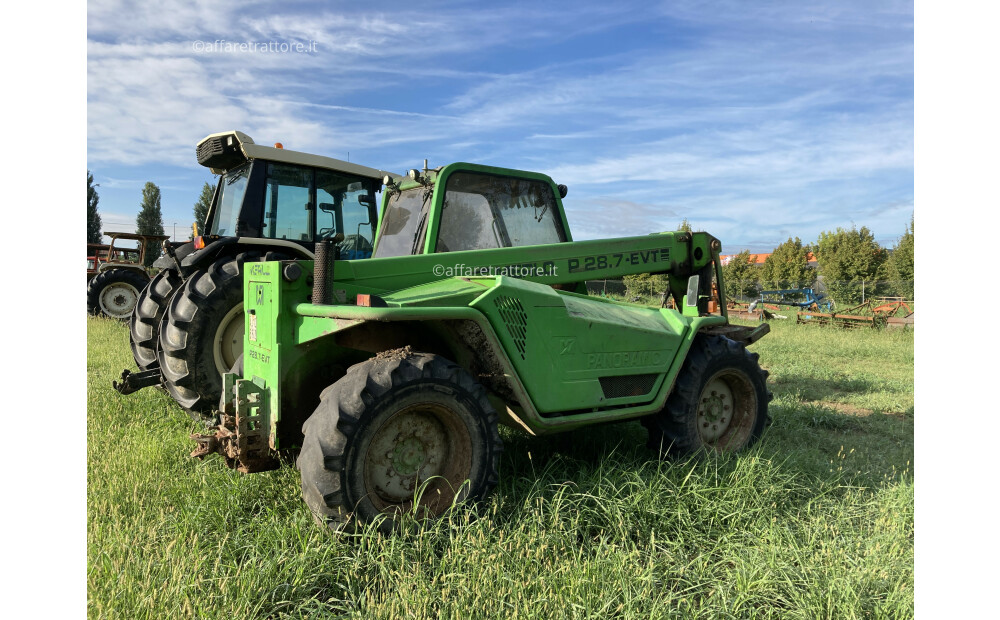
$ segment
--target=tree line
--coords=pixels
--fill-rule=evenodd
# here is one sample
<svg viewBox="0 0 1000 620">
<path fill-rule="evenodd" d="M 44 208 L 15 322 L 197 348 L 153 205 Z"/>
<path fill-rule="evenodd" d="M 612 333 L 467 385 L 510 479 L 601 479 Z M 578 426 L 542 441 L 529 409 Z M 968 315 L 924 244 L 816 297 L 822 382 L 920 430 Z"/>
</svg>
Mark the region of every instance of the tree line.
<svg viewBox="0 0 1000 620">
<path fill-rule="evenodd" d="M 733 296 L 755 296 L 758 284 L 765 289 L 801 288 L 814 287 L 821 280 L 830 297 L 842 304 L 860 303 L 862 298 L 876 295 L 899 296 L 909 300 L 914 299 L 914 223 L 913 218 L 892 250 L 880 246 L 868 228 L 852 226 L 849 230 L 839 227 L 835 230 L 822 232 L 814 244 L 805 244 L 797 237 L 789 239 L 777 247 L 763 264 L 757 265 L 750 251 L 744 251 L 732 257 L 723 268 L 723 275 L 729 294 Z M 810 267 L 808 256 L 810 252 L 816 257 L 817 268 Z"/>
<path fill-rule="evenodd" d="M 747 250 L 733 256 L 722 269 L 728 297 L 756 297 L 760 290 L 816 287 L 821 281 L 829 297 L 842 304 L 860 303 L 863 296 L 899 296 L 911 301 L 914 297 L 914 227 L 912 219 L 893 249 L 882 248 L 867 227 L 846 229 L 839 227 L 835 230 L 822 232 L 814 244 L 805 244 L 797 237 L 789 239 L 775 248 L 762 264 L 755 263 L 754 255 Z M 667 280 L 665 275 L 640 274 L 623 278 L 627 296 L 667 290 Z M 690 232 L 693 228 L 685 218 L 676 230 Z M 815 256 L 817 267 L 810 266 L 809 253 Z"/>
<path fill-rule="evenodd" d="M 136 230 L 137 234 L 156 235 L 164 235 L 164 230 L 161 206 L 161 195 L 159 187 L 154 183 L 147 181 L 142 189 L 138 213 L 136 217 Z M 103 222 L 98 210 L 99 196 L 96 188 L 100 185 L 94 183 L 93 175 L 89 169 L 87 175 L 87 244 L 102 244 Z M 214 192 L 212 185 L 206 182 L 193 208 L 194 220 L 200 235 L 204 230 L 204 224 Z M 143 265 L 148 267 L 160 256 L 161 250 L 160 245 L 150 245 Z M 194 238 L 191 232 L 189 239 Z"/>
</svg>

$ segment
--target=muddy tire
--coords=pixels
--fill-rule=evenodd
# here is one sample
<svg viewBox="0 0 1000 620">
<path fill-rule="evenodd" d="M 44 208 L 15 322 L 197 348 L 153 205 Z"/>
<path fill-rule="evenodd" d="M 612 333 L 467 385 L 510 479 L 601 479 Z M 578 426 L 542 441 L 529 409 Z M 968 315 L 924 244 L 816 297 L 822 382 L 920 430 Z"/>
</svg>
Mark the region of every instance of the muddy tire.
<svg viewBox="0 0 1000 620">
<path fill-rule="evenodd" d="M 335 530 L 353 530 L 357 524 L 370 522 L 384 515 L 378 529 L 387 534 L 397 527 L 399 514 L 413 510 L 415 492 L 421 491 L 415 517 L 436 518 L 456 501 L 481 502 L 497 485 L 499 457 L 503 446 L 497 430 L 497 414 L 487 400 L 484 388 L 459 366 L 436 355 L 417 353 L 395 358 L 373 359 L 350 367 L 344 377 L 323 391 L 320 404 L 303 426 L 304 442 L 296 464 L 301 473 L 303 498 L 318 520 Z"/>
<path fill-rule="evenodd" d="M 172 297 L 161 325 L 157 357 L 167 390 L 177 403 L 196 417 L 200 414 L 209 414 L 219 401 L 222 388 L 222 374 L 228 371 L 242 352 L 243 334 L 243 285 L 242 268 L 245 263 L 261 260 L 260 252 L 246 252 L 235 256 L 220 258 L 205 270 L 192 275 Z"/>
<path fill-rule="evenodd" d="M 168 269 L 157 274 L 141 292 L 135 310 L 130 319 L 130 345 L 134 359 L 139 369 L 143 371 L 158 368 L 159 364 L 157 357 L 160 327 L 171 298 L 183 282 L 176 270 Z"/>
<path fill-rule="evenodd" d="M 147 286 L 149 279 L 144 272 L 134 269 L 109 269 L 98 274 L 88 282 L 87 295 L 87 306 L 89 314 L 100 315 L 121 320 L 129 320 L 142 290 Z"/>
<path fill-rule="evenodd" d="M 767 371 L 760 369 L 757 354 L 748 352 L 743 344 L 721 336 L 702 335 L 698 335 L 676 381 L 675 388 L 662 411 L 641 420 L 648 431 L 648 446 L 666 456 L 680 456 L 705 451 L 722 453 L 742 451 L 758 440 L 768 420 L 768 404 L 773 397 L 766 387 Z"/>
</svg>

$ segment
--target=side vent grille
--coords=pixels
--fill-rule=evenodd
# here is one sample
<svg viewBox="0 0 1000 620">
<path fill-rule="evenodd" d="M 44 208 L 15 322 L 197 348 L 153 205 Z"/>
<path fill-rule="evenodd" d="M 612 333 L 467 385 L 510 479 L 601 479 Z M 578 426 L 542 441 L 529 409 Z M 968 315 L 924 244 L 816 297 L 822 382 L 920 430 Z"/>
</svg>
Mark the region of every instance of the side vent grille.
<svg viewBox="0 0 1000 620">
<path fill-rule="evenodd" d="M 609 399 L 617 398 L 641 396 L 649 394 L 653 388 L 659 375 L 654 374 L 643 374 L 619 376 L 610 376 L 600 377 L 599 379 L 604 396 Z"/>
<path fill-rule="evenodd" d="M 520 301 L 514 298 L 506 296 L 498 296 L 495 300 L 495 304 L 509 334 L 514 341 L 517 349 L 522 359 L 525 359 L 526 343 L 527 329 L 526 331 L 527 318 L 526 314 Z"/>
</svg>

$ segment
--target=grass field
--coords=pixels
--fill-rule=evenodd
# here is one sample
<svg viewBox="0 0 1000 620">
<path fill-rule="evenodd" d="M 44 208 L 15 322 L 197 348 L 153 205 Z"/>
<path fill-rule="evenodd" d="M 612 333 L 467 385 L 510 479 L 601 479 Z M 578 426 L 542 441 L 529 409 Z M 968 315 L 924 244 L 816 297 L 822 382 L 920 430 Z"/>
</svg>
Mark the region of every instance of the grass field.
<svg viewBox="0 0 1000 620">
<path fill-rule="evenodd" d="M 120 398 L 109 385 L 123 367 L 133 368 L 125 325 L 92 317 L 88 324 L 88 609 L 94 618 L 417 617 L 476 618 L 496 616 L 558 618 L 659 617 L 902 618 L 913 616 L 913 332 L 834 331 L 775 322 L 772 333 L 753 346 L 770 374 L 772 424 L 759 444 L 737 458 L 662 463 L 644 448 L 645 432 L 637 421 L 542 439 L 506 431 L 499 488 L 476 517 L 461 509 L 417 532 L 385 537 L 369 532 L 335 538 L 316 525 L 299 495 L 299 479 L 294 467 L 248 476 L 230 470 L 215 456 L 200 462 L 187 456 L 194 446 L 187 435 L 200 429 L 164 393 L 151 389 Z"/>
</svg>

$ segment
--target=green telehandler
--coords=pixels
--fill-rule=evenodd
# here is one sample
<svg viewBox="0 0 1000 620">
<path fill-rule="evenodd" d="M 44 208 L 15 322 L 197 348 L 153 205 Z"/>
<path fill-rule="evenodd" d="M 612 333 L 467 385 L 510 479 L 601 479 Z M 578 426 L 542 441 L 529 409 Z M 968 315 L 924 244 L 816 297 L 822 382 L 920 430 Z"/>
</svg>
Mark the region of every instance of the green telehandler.
<svg viewBox="0 0 1000 620">
<path fill-rule="evenodd" d="M 193 437 L 199 444 L 193 456 L 221 453 L 229 465 L 247 473 L 279 468 L 282 455 L 297 454 L 304 500 L 317 518 L 336 530 L 374 521 L 382 531 L 392 531 L 408 511 L 421 518 L 436 517 L 458 501 L 482 501 L 497 484 L 501 423 L 538 436 L 603 423 L 639 419 L 648 430 L 649 446 L 667 456 L 707 451 L 734 452 L 757 441 L 768 419 L 767 374 L 747 347 L 768 332 L 768 325 L 745 327 L 728 323 L 718 240 L 704 232 L 670 232 L 616 239 L 572 242 L 561 201 L 567 190 L 542 174 L 458 162 L 435 170 L 411 170 L 401 182 L 386 178 L 373 258 L 339 261 L 335 242 L 318 244 L 315 259 L 248 263 L 244 275 L 246 310 L 242 357 L 224 377 L 217 429 Z M 667 274 L 673 308 L 650 308 L 586 295 L 585 281 L 648 272 Z"/>
</svg>

